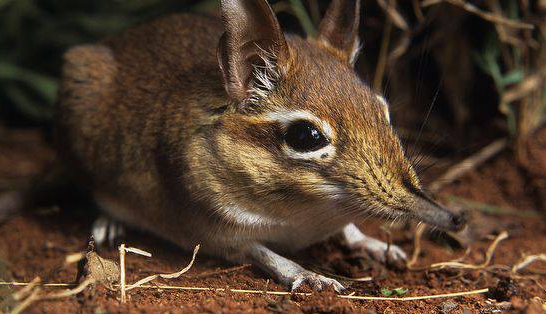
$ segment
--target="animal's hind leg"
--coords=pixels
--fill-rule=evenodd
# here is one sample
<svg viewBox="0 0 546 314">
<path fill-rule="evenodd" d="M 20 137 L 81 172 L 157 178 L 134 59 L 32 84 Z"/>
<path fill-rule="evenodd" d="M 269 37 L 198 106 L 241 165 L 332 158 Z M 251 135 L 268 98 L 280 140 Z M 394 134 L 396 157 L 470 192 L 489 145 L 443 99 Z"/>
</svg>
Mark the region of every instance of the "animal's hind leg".
<svg viewBox="0 0 546 314">
<path fill-rule="evenodd" d="M 106 245 L 115 246 L 125 235 L 125 231 L 124 227 L 122 223 L 109 216 L 105 214 L 103 214 L 94 221 L 92 228 L 92 234 L 95 241 L 98 245 Z"/>
<path fill-rule="evenodd" d="M 0 195 L 0 224 L 4 223 L 15 214 L 23 210 L 26 203 L 25 200 L 25 194 L 20 191 L 11 191 L 9 192 L 5 192 Z"/>
</svg>

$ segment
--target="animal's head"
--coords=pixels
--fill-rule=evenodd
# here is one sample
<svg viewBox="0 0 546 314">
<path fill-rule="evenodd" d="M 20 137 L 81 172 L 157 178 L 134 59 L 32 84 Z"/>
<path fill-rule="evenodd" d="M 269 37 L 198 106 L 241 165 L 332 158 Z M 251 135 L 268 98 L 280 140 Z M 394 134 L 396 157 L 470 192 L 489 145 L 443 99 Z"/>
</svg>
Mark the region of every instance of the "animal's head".
<svg viewBox="0 0 546 314">
<path fill-rule="evenodd" d="M 221 5 L 224 24 L 226 30 L 220 41 L 217 54 L 225 89 L 232 102 L 232 107 L 218 119 L 215 139 L 218 174 L 228 183 L 230 191 L 241 202 L 260 204 L 262 214 L 287 217 L 294 211 L 330 206 L 328 220 L 341 217 L 353 219 L 360 215 L 375 213 L 391 218 L 412 217 L 446 229 L 461 228 L 462 220 L 423 194 L 419 180 L 402 147 L 390 123 L 387 102 L 357 76 L 353 69 L 358 50 L 359 0 L 333 0 L 319 27 L 319 35 L 315 38 L 303 39 L 296 36 L 285 36 L 271 8 L 265 0 L 222 0 Z"/>
</svg>

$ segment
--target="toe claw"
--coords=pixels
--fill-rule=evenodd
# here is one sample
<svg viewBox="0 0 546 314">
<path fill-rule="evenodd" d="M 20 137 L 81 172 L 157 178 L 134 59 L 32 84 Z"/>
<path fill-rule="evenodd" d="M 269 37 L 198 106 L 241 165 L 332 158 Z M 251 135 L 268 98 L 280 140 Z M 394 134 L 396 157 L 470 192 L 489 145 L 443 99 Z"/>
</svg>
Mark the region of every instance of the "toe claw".
<svg viewBox="0 0 546 314">
<path fill-rule="evenodd" d="M 386 264 L 392 265 L 398 268 L 403 268 L 407 259 L 406 253 L 399 247 L 395 245 L 388 245 L 388 244 L 375 239 L 369 239 L 353 245 L 353 249 L 362 249 L 368 253 L 373 259 L 381 263 Z"/>
<path fill-rule="evenodd" d="M 303 283 L 307 283 L 314 291 L 322 291 L 326 287 L 333 287 L 336 292 L 341 292 L 345 290 L 345 289 L 337 280 L 326 277 L 316 273 L 309 271 L 305 270 L 300 273 L 296 277 L 292 284 L 292 292 L 300 288 Z"/>
</svg>

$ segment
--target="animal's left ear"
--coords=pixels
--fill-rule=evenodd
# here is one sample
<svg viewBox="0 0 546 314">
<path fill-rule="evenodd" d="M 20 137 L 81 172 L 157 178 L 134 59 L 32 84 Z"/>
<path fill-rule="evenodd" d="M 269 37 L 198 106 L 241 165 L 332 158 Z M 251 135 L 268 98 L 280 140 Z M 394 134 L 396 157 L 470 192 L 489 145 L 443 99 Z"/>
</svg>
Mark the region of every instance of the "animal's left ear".
<svg viewBox="0 0 546 314">
<path fill-rule="evenodd" d="M 360 4 L 360 0 L 333 0 L 320 24 L 318 39 L 326 43 L 340 52 L 340 56 L 352 65 L 355 61 L 359 46 L 358 31 L 359 26 Z"/>
</svg>

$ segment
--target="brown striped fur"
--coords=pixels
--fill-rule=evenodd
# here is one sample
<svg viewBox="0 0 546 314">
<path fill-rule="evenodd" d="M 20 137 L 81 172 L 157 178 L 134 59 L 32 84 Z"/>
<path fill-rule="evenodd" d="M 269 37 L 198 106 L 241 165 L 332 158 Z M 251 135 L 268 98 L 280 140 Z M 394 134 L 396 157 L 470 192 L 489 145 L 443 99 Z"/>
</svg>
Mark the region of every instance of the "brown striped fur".
<svg viewBox="0 0 546 314">
<path fill-rule="evenodd" d="M 248 241 L 261 241 L 285 251 L 296 250 L 332 234 L 348 223 L 364 215 L 381 214 L 389 217 L 420 216 L 415 194 L 422 196 L 419 181 L 385 115 L 385 108 L 374 92 L 354 73 L 348 51 L 337 49 L 323 37 L 306 39 L 296 36 L 286 36 L 287 53 L 278 64 L 281 73 L 275 89 L 264 99 L 251 103 L 230 96 L 228 88 L 220 70 L 216 53 L 219 40 L 224 30 L 221 21 L 211 18 L 181 14 L 162 18 L 133 28 L 99 43 L 75 47 L 66 53 L 56 118 L 59 148 L 84 185 L 110 215 L 129 224 L 152 232 L 185 247 L 190 247 L 199 241 L 207 252 L 228 256 Z M 279 123 L 266 119 L 269 113 L 281 111 L 307 111 L 332 126 L 335 155 L 312 161 L 296 160 L 287 157 L 282 150 L 283 132 Z M 236 206 L 265 219 L 266 223 L 244 225 L 233 221 L 221 211 Z M 451 227 L 452 222 L 445 215 L 438 219 L 437 225 Z M 359 43 L 355 40 L 344 45 L 353 51 Z"/>
</svg>

